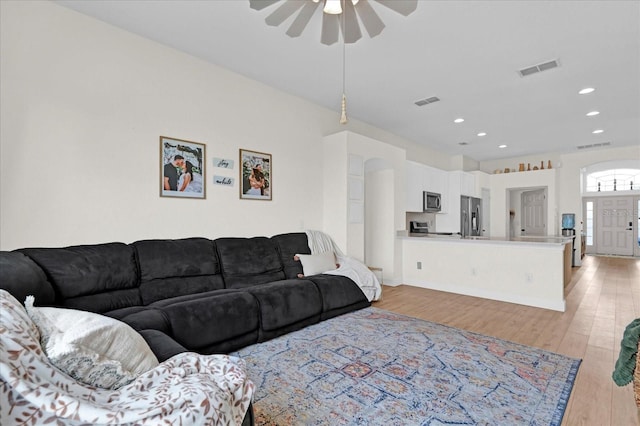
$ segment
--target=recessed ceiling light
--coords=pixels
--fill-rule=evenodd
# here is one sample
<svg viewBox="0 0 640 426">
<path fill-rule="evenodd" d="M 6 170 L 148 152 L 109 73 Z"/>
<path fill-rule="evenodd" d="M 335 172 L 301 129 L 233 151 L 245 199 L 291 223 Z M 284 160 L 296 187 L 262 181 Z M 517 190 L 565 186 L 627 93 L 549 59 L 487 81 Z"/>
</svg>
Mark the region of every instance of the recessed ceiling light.
<svg viewBox="0 0 640 426">
<path fill-rule="evenodd" d="M 590 116 L 589 117 L 598 115 L 601 113 L 598 111 L 591 111 L 586 114 L 586 116 Z"/>
<path fill-rule="evenodd" d="M 595 89 L 596 88 L 587 87 L 589 88 L 585 88 L 579 91 L 578 93 L 582 95 L 592 93 Z"/>
<path fill-rule="evenodd" d="M 507 145 L 503 144 L 501 145 L 499 145 L 498 148 L 503 149 L 507 147 Z"/>
<path fill-rule="evenodd" d="M 596 129 L 598 130 L 595 130 L 591 133 L 595 134 L 598 134 L 603 133 L 604 130 L 600 129 Z"/>
<path fill-rule="evenodd" d="M 454 120 L 454 123 L 460 123 L 464 122 L 464 119 L 462 118 L 458 118 Z"/>
<path fill-rule="evenodd" d="M 487 133 L 485 132 L 481 132 L 477 134 L 477 136 L 482 137 L 487 135 Z"/>
</svg>

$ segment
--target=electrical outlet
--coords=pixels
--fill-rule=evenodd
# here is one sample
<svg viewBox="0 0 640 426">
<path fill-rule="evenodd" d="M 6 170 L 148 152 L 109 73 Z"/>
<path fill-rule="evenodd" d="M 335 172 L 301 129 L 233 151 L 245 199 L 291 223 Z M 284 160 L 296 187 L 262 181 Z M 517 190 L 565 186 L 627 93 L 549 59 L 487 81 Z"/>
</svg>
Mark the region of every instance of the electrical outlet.
<svg viewBox="0 0 640 426">
<path fill-rule="evenodd" d="M 477 271 L 475 267 L 473 268 L 471 268 L 471 273 L 474 277 L 475 276 L 477 275 Z"/>
<path fill-rule="evenodd" d="M 418 261 L 420 262 L 417 262 L 417 269 L 420 270 L 422 269 L 422 262 Z"/>
<path fill-rule="evenodd" d="M 525 273 L 525 279 L 527 283 L 531 283 L 533 280 L 533 274 L 531 273 Z"/>
</svg>

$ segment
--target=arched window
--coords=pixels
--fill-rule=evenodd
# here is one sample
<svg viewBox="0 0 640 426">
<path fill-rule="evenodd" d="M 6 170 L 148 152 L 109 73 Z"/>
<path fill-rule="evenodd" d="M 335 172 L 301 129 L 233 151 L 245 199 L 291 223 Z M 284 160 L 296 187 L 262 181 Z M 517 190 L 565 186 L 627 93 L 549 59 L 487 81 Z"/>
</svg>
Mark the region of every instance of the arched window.
<svg viewBox="0 0 640 426">
<path fill-rule="evenodd" d="M 640 161 L 630 160 L 622 160 L 595 164 L 583 169 L 583 193 L 611 192 L 632 191 L 640 191 Z"/>
<path fill-rule="evenodd" d="M 617 191 L 640 190 L 640 169 L 611 169 L 592 173 L 591 173 L 586 176 L 586 192 L 602 192 Z"/>
</svg>

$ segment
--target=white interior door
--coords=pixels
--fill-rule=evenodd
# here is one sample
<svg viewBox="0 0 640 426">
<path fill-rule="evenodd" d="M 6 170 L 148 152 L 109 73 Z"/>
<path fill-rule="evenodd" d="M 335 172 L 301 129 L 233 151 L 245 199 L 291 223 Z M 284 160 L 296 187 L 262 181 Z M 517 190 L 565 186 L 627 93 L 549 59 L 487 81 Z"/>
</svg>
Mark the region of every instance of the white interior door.
<svg viewBox="0 0 640 426">
<path fill-rule="evenodd" d="M 542 236 L 546 235 L 546 189 L 539 189 L 537 190 L 522 192 L 522 228 L 521 226 L 522 235 L 531 236 Z"/>
<path fill-rule="evenodd" d="M 634 236 L 633 227 L 634 216 L 633 215 L 633 197 L 608 197 L 598 199 L 596 230 L 597 237 L 596 242 L 596 251 L 600 254 L 610 254 L 617 255 L 632 256 L 634 251 L 633 236 Z"/>
</svg>

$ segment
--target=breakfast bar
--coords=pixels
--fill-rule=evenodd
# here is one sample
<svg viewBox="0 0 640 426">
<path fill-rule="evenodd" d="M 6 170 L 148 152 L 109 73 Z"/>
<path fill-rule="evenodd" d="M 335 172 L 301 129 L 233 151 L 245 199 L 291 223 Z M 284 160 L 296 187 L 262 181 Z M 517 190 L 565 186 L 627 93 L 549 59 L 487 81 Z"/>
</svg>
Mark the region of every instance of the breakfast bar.
<svg viewBox="0 0 640 426">
<path fill-rule="evenodd" d="M 467 238 L 436 236 L 402 237 L 403 282 L 408 285 L 514 303 L 565 312 L 564 288 L 571 276 L 571 238 L 561 237 L 521 237 L 512 239 L 475 237 Z"/>
</svg>

